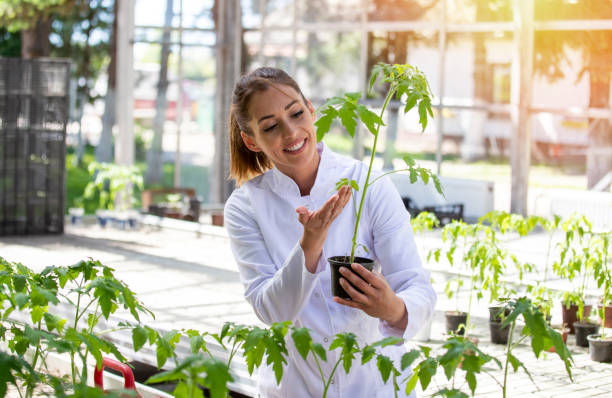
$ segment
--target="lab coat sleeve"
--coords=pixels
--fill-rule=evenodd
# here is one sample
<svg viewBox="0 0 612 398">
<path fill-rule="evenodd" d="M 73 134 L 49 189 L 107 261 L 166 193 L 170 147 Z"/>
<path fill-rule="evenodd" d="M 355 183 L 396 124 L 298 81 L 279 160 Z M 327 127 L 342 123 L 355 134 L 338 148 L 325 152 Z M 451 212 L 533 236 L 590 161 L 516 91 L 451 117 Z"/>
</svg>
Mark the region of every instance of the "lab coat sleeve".
<svg viewBox="0 0 612 398">
<path fill-rule="evenodd" d="M 436 294 L 430 282 L 430 273 L 423 268 L 417 249 L 409 214 L 406 210 L 399 194 L 390 179 L 382 176 L 371 188 L 368 203 L 368 209 L 371 220 L 374 250 L 375 255 L 381 266 L 382 274 L 396 294 L 403 300 L 408 314 L 408 322 L 405 330 L 399 330 L 390 326 L 387 322 L 381 320 L 379 328 L 383 335 L 400 337 L 407 341 L 413 337 L 418 331 L 432 316 L 437 298 Z"/>
<path fill-rule="evenodd" d="M 230 246 L 239 269 L 241 281 L 245 289 L 245 298 L 250 303 L 259 319 L 266 324 L 271 324 L 275 322 L 294 321 L 309 298 L 315 285 L 317 276 L 325 267 L 323 256 L 319 259 L 315 273 L 311 273 L 306 269 L 304 253 L 298 241 L 289 254 L 283 264 L 274 264 L 268 250 L 247 195 L 243 190 L 236 190 L 226 203 L 224 210 L 224 218 L 230 241 Z"/>
</svg>

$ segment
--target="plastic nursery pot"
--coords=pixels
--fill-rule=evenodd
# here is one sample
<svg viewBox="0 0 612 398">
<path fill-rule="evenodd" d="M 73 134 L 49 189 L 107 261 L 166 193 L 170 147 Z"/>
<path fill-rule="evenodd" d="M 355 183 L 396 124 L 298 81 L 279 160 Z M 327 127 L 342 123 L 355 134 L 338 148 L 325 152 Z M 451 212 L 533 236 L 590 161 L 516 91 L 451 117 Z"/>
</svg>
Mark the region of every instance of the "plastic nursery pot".
<svg viewBox="0 0 612 398">
<path fill-rule="evenodd" d="M 489 315 L 490 313 L 489 320 L 491 322 L 500 322 L 504 320 L 502 319 L 510 315 L 512 309 L 501 306 L 492 306 L 490 307 L 489 308 Z"/>
<path fill-rule="evenodd" d="M 343 275 L 339 272 L 341 267 L 345 267 L 352 271 L 350 260 L 350 256 L 334 256 L 327 259 L 330 265 L 331 273 L 332 295 L 345 299 L 352 299 L 340 284 L 340 279 Z M 361 257 L 354 257 L 354 263 L 358 263 L 370 271 L 372 271 L 374 267 L 374 261 L 370 259 Z M 359 291 L 356 287 L 351 284 L 354 287 Z"/>
<path fill-rule="evenodd" d="M 99 226 L 104 228 L 107 225 L 110 218 L 110 214 L 107 210 L 99 209 L 100 210 L 96 210 L 96 215 L 97 221 Z"/>
<path fill-rule="evenodd" d="M 575 334 L 573 324 L 578 321 L 577 314 L 579 306 L 575 304 L 571 304 L 568 308 L 562 302 L 562 323 L 568 325 L 570 329 L 570 334 Z M 583 319 L 587 318 L 590 314 L 592 307 L 591 305 L 584 305 L 583 315 Z"/>
<path fill-rule="evenodd" d="M 447 333 L 453 333 L 459 335 L 464 335 L 465 331 L 465 326 L 467 322 L 467 312 L 450 311 L 446 311 L 445 314 L 446 323 L 446 327 Z"/>
<path fill-rule="evenodd" d="M 594 334 L 587 336 L 589 347 L 590 356 L 593 361 L 600 362 L 612 362 L 612 336 L 609 336 L 602 340 L 601 335 L 597 334 Z"/>
<path fill-rule="evenodd" d="M 503 321 L 491 321 L 489 322 L 491 338 L 491 342 L 495 344 L 503 344 L 503 345 L 507 344 L 509 335 L 510 328 L 510 324 L 509 324 L 502 328 Z"/>
<path fill-rule="evenodd" d="M 600 325 L 594 323 L 586 322 L 575 322 L 574 325 L 576 341 L 576 345 L 582 347 L 588 347 L 589 343 L 587 339 L 588 336 L 598 333 Z"/>
</svg>

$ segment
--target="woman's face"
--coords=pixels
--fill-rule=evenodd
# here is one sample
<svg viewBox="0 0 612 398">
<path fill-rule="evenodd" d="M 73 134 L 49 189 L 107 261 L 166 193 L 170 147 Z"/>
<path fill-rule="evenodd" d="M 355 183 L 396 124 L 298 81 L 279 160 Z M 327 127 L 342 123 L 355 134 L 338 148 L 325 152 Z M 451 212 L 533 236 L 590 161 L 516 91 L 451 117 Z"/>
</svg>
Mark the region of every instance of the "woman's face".
<svg viewBox="0 0 612 398">
<path fill-rule="evenodd" d="M 281 172 L 293 178 L 312 171 L 318 164 L 318 153 L 316 149 L 316 137 L 314 125 L 315 117 L 314 109 L 309 101 L 305 104 L 301 96 L 294 89 L 289 86 L 282 85 L 277 87 L 271 86 L 267 90 L 258 92 L 252 95 L 249 104 L 249 126 L 253 134 L 251 135 L 241 132 L 243 140 L 249 149 L 257 152 L 262 151 Z"/>
</svg>

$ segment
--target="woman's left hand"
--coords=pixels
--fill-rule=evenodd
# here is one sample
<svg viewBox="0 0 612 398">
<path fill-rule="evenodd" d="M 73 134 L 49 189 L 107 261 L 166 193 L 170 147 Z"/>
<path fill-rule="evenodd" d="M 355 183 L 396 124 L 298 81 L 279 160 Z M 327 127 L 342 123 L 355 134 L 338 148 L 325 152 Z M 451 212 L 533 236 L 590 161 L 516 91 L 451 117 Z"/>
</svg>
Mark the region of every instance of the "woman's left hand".
<svg viewBox="0 0 612 398">
<path fill-rule="evenodd" d="M 401 329 L 405 329 L 407 322 L 407 312 L 403 300 L 396 295 L 382 275 L 370 271 L 361 265 L 353 262 L 352 267 L 353 273 L 345 267 L 341 267 L 340 271 L 343 276 L 340 280 L 341 285 L 353 300 L 346 300 L 335 296 L 333 300 L 337 303 L 360 309 L 373 317 L 381 319 L 387 322 L 392 326 Z M 347 280 L 351 282 L 354 286 L 361 290 L 360 292 L 350 285 Z M 358 276 L 357 274 L 361 275 L 363 279 Z"/>
</svg>

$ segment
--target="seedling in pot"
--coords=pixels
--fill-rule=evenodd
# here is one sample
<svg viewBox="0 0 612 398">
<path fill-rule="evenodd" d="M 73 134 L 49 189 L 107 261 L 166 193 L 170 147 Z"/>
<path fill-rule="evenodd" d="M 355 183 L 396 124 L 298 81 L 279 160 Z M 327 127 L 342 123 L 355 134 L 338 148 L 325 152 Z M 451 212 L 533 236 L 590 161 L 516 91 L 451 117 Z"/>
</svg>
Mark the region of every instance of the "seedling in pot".
<svg viewBox="0 0 612 398">
<path fill-rule="evenodd" d="M 589 282 L 593 277 L 594 250 L 590 245 L 592 237 L 592 225 L 584 216 L 575 214 L 560 225 L 565 233 L 565 238 L 561 245 L 560 258 L 553 265 L 553 271 L 559 276 L 568 280 L 574 286 L 573 290 L 569 290 L 563 293 L 564 322 L 568 325 L 573 334 L 573 323 L 577 320 L 579 321 L 590 314 L 591 306 L 585 304 L 585 292 Z"/>
<path fill-rule="evenodd" d="M 357 181 L 345 179 L 338 181 L 336 189 L 348 184 L 353 190 L 353 197 L 356 216 L 350 255 L 334 256 L 330 258 L 330 264 L 332 268 L 346 267 L 351 269 L 351 264 L 357 260 L 368 269 L 373 269 L 374 261 L 370 259 L 356 259 L 356 249 L 365 246 L 357 242 L 358 231 L 367 191 L 378 179 L 387 174 L 403 171 L 409 171 L 411 183 L 415 182 L 420 178 L 424 183 L 433 182 L 438 192 L 442 195 L 442 188 L 438 177 L 429 170 L 416 165 L 415 161 L 409 156 L 404 157 L 407 168 L 386 173 L 370 181 L 380 130 L 384 124 L 383 119 L 389 102 L 394 98 L 399 101 L 405 98 L 406 102 L 403 110 L 405 114 L 416 107 L 419 114 L 419 122 L 423 132 L 427 125 L 429 117 L 433 117 L 433 112 L 431 106 L 431 90 L 423 73 L 411 65 L 393 65 L 378 63 L 372 70 L 368 88 L 370 93 L 378 80 L 389 87 L 387 92 L 381 111 L 377 114 L 358 102 L 363 93 L 349 93 L 331 98 L 318 110 L 322 115 L 315 123 L 317 131 L 317 140 L 320 141 L 329 130 L 333 121 L 338 118 L 351 137 L 355 137 L 355 133 L 359 120 L 374 137 L 367 174 L 362 187 Z M 343 298 L 349 298 L 343 288 L 333 294 Z M 339 272 L 332 272 L 332 287 L 337 285 L 333 278 L 339 276 Z"/>
<path fill-rule="evenodd" d="M 508 373 L 511 367 L 514 372 L 522 368 L 535 385 L 535 383 L 529 371 L 523 362 L 518 359 L 513 353 L 514 348 L 529 338 L 533 353 L 538 359 L 543 351 L 550 351 L 551 347 L 554 347 L 554 351 L 564 363 L 566 371 L 571 381 L 573 381 L 571 371 L 573 360 L 563 340 L 562 336 L 547 323 L 544 314 L 536 304 L 526 297 L 522 297 L 515 300 L 509 300 L 506 304 L 511 311 L 504 321 L 503 326 L 510 326 L 510 331 L 508 341 L 506 347 L 504 370 L 504 378 L 502 386 L 503 397 L 507 398 L 508 380 Z M 524 323 L 520 337 L 515 342 L 514 337 L 514 331 L 516 327 L 519 316 L 522 316 Z"/>
<path fill-rule="evenodd" d="M 612 277 L 608 266 L 610 246 L 611 247 L 612 233 L 608 232 L 607 233 L 597 234 L 595 242 L 595 260 L 593 265 L 595 278 L 597 282 L 598 288 L 603 289 L 603 295 L 602 306 L 600 307 L 601 331 L 599 335 L 595 334 L 587 336 L 591 358 L 596 361 L 601 362 L 612 362 L 612 337 L 605 334 L 606 317 L 605 304 L 610 298 L 610 287 L 612 284 Z"/>
</svg>

